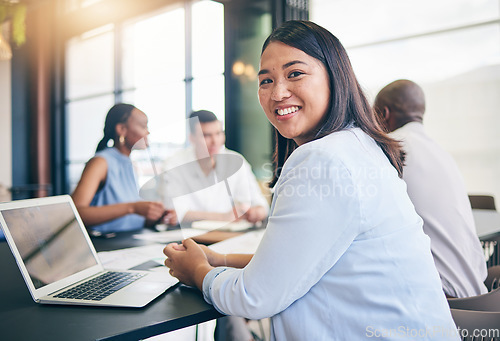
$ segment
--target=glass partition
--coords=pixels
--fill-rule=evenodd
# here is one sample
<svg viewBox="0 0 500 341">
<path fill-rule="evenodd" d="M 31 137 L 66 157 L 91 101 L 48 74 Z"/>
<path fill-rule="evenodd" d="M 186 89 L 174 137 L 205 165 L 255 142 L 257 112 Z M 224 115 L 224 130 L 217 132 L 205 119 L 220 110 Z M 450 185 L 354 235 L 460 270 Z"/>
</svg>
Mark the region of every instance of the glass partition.
<svg viewBox="0 0 500 341">
<path fill-rule="evenodd" d="M 187 140 L 185 119 L 191 110 L 206 109 L 214 111 L 219 118 L 224 121 L 224 5 L 214 1 L 199 1 L 183 2 L 179 1 L 144 16 L 106 25 L 73 38 L 66 43 L 65 91 L 68 151 L 66 161 L 69 178 L 69 192 L 73 190 L 81 175 L 85 162 L 93 156 L 97 144 L 102 137 L 105 116 L 110 107 L 117 102 L 131 103 L 148 115 L 150 134 L 148 138 L 150 146 L 148 151 L 135 151 L 130 155 L 136 166 L 139 184 L 145 183 L 154 173 L 154 165 L 160 165 L 167 156 L 185 145 Z"/>
</svg>

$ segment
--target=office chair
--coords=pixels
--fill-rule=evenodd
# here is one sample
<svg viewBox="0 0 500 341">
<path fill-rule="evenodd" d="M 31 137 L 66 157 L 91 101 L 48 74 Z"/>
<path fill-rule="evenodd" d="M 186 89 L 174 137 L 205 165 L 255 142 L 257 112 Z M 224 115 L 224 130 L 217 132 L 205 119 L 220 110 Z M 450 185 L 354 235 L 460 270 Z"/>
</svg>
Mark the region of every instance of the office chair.
<svg viewBox="0 0 500 341">
<path fill-rule="evenodd" d="M 500 313 L 500 288 L 498 288 L 486 294 L 464 298 L 449 298 L 448 301 L 449 306 L 453 309 L 470 310 L 490 312 L 496 312 Z M 500 329 L 500 323 L 499 326 Z"/>
<path fill-rule="evenodd" d="M 500 252 L 498 242 L 495 240 L 482 240 L 481 243 L 487 259 L 487 268 L 492 267 L 500 264 Z M 491 195 L 468 195 L 472 210 L 473 209 L 490 210 L 496 211 L 495 198 Z"/>
<path fill-rule="evenodd" d="M 468 310 L 451 309 L 451 313 L 457 328 L 458 333 L 462 341 L 500 341 L 500 312 L 487 312 Z"/>
<path fill-rule="evenodd" d="M 471 205 L 472 209 L 485 209 L 496 210 L 495 201 L 493 196 L 491 195 L 468 195 Z"/>
<path fill-rule="evenodd" d="M 484 282 L 489 292 L 494 290 L 500 287 L 500 265 L 496 265 L 488 268 L 488 273 L 487 277 Z"/>
</svg>

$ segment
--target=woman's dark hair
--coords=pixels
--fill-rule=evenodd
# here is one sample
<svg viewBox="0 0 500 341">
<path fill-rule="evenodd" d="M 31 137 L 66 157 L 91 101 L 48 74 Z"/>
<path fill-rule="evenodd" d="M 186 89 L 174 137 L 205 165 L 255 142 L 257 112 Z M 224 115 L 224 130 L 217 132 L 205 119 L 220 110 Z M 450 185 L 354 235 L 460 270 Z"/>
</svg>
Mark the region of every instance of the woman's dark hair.
<svg viewBox="0 0 500 341">
<path fill-rule="evenodd" d="M 346 52 L 339 40 L 326 29 L 310 21 L 291 20 L 284 23 L 272 32 L 263 45 L 261 55 L 271 42 L 280 42 L 300 50 L 323 63 L 328 73 L 331 92 L 330 103 L 324 120 L 316 129 L 314 140 L 344 129 L 352 125 L 360 128 L 377 142 L 401 178 L 404 161 L 404 154 L 398 141 L 391 139 L 383 130 L 373 110 L 369 104 L 356 78 Z M 276 144 L 273 158 L 275 170 L 274 177 L 270 183 L 271 187 L 275 185 L 281 173 L 282 168 L 286 160 L 298 145 L 292 140 L 284 137 L 275 129 Z"/>
<path fill-rule="evenodd" d="M 125 123 L 131 115 L 132 110 L 136 108 L 134 105 L 122 103 L 118 103 L 113 106 L 108 112 L 105 121 L 104 130 L 104 135 L 97 147 L 96 152 L 98 152 L 106 148 L 108 141 L 112 139 L 116 142 L 117 138 L 116 133 L 116 127 L 118 124 Z"/>
</svg>

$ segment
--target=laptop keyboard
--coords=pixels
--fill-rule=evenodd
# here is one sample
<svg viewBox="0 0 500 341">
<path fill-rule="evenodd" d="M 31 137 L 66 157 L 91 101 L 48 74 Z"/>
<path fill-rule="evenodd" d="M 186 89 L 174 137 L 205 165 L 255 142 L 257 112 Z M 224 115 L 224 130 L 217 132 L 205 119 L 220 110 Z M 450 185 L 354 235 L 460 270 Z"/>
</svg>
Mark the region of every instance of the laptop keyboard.
<svg viewBox="0 0 500 341">
<path fill-rule="evenodd" d="M 99 301 L 146 275 L 141 273 L 117 272 L 107 272 L 67 290 L 56 295 L 54 297 L 59 298 L 63 298 L 85 300 Z"/>
</svg>

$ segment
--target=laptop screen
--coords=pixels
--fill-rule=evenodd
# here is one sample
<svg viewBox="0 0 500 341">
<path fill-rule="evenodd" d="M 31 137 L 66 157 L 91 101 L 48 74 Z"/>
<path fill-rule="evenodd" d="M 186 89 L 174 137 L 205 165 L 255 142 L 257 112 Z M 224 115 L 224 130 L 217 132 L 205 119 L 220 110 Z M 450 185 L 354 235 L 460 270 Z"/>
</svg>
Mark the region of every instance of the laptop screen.
<svg viewBox="0 0 500 341">
<path fill-rule="evenodd" d="M 3 210 L 2 214 L 27 270 L 34 286 L 38 289 L 46 285 L 98 264 L 84 236 L 70 204 L 66 203 L 55 203 L 30 207 L 9 209 Z"/>
</svg>

